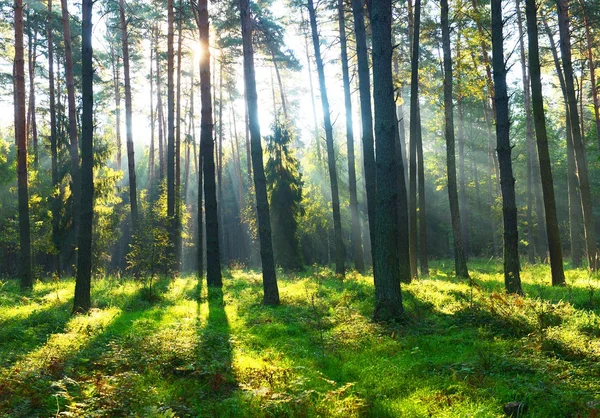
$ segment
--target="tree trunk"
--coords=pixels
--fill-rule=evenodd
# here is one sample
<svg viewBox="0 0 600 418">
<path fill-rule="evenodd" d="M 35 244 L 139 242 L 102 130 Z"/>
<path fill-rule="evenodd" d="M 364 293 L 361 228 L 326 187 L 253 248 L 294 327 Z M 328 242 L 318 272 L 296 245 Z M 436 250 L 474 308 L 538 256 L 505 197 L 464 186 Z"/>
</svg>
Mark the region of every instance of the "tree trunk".
<svg viewBox="0 0 600 418">
<path fill-rule="evenodd" d="M 511 156 L 509 109 L 506 80 L 506 71 L 503 48 L 503 31 L 502 0 L 492 0 L 491 4 L 492 20 L 492 56 L 494 73 L 494 97 L 496 105 L 496 126 L 497 148 L 500 171 L 500 179 L 503 205 L 504 263 L 505 289 L 510 293 L 522 294 L 520 275 L 520 265 L 518 247 L 517 213 L 514 184 L 515 180 L 513 176 Z"/>
<path fill-rule="evenodd" d="M 154 53 L 156 61 L 156 73 L 157 95 L 157 107 L 158 129 L 158 143 L 159 165 L 159 175 L 161 182 L 164 178 L 165 174 L 165 154 L 164 150 L 165 142 L 165 136 L 164 110 L 162 98 L 160 63 L 160 58 L 158 48 L 158 30 L 155 31 L 155 41 L 154 45 L 155 49 Z"/>
<path fill-rule="evenodd" d="M 167 4 L 168 20 L 167 52 L 168 58 L 167 81 L 167 118 L 168 130 L 167 137 L 167 158 L 166 162 L 167 174 L 167 216 L 169 220 L 169 226 L 168 230 L 171 256 L 176 257 L 176 235 L 177 223 L 175 211 L 176 205 L 175 180 L 175 99 L 174 72 L 174 11 L 173 0 L 168 0 Z M 177 262 L 176 258 L 174 262 L 175 266 Z"/>
<path fill-rule="evenodd" d="M 550 255 L 552 282 L 553 286 L 565 285 L 562 252 L 556 209 L 553 181 L 546 128 L 545 114 L 544 112 L 539 53 L 536 0 L 526 0 L 526 14 L 528 34 L 529 66 L 531 81 L 531 91 L 539 162 L 546 218 L 546 226 Z M 519 10 L 519 0 L 517 0 L 517 10 Z"/>
<path fill-rule="evenodd" d="M 112 62 L 115 97 L 116 134 L 117 170 L 121 171 L 122 167 L 122 158 L 121 151 L 122 147 L 121 138 L 121 101 L 120 90 L 121 92 L 119 75 L 120 75 L 119 59 L 119 55 L 114 53 L 115 52 L 111 45 Z"/>
<path fill-rule="evenodd" d="M 26 133 L 26 115 L 24 49 L 23 35 L 24 31 L 23 14 L 23 0 L 15 0 L 14 15 L 15 50 L 14 62 L 15 110 L 15 136 L 17 147 L 18 206 L 19 210 L 19 235 L 20 239 L 19 276 L 21 289 L 26 290 L 33 288 L 33 281 L 31 251 L 31 241 L 28 196 L 27 144 Z"/>
<path fill-rule="evenodd" d="M 556 46 L 552 32 L 544 16 L 542 14 L 542 21 L 547 35 L 549 39 L 552 55 L 563 96 L 565 112 L 567 163 L 568 194 L 569 208 L 569 221 L 571 256 L 571 263 L 573 268 L 577 268 L 581 266 L 581 262 L 583 255 L 583 244 L 582 240 L 583 236 L 582 213 L 581 200 L 579 196 L 578 181 L 576 171 L 576 167 L 568 105 L 568 99 L 566 91 L 566 86 L 560 63 Z"/>
<path fill-rule="evenodd" d="M 204 49 L 200 57 L 201 112 L 200 165 L 203 176 L 199 181 L 204 180 L 204 186 L 206 217 L 206 241 L 207 263 L 207 285 L 213 287 L 222 287 L 221 265 L 220 258 L 219 235 L 218 214 L 215 179 L 215 166 L 213 128 L 211 82 L 209 39 L 209 22 L 207 4 L 207 0 L 199 0 L 198 5 L 197 22 L 199 30 L 200 43 Z M 202 274 L 202 241 L 201 194 L 199 191 L 199 252 L 198 259 L 200 276 Z"/>
<path fill-rule="evenodd" d="M 415 280 L 418 276 L 417 269 L 417 238 L 418 234 L 417 227 L 417 150 L 418 132 L 420 121 L 418 110 L 419 102 L 418 90 L 419 74 L 418 76 L 420 46 L 419 42 L 420 30 L 420 15 L 421 7 L 420 0 L 416 0 L 414 10 L 414 19 L 411 24 L 413 37 L 411 51 L 411 69 L 410 126 L 410 140 L 409 147 L 410 157 L 408 158 L 409 166 L 409 245 L 411 278 Z"/>
<path fill-rule="evenodd" d="M 269 44 L 269 47 L 271 55 L 273 65 L 275 70 L 278 83 L 280 96 L 282 104 L 282 108 L 286 122 L 288 120 L 288 116 L 284 89 L 279 67 L 276 60 L 273 49 L 271 44 Z"/>
<path fill-rule="evenodd" d="M 92 236 L 94 191 L 93 174 L 93 76 L 92 23 L 92 10 L 93 0 L 82 0 L 82 7 L 82 121 L 82 144 L 81 183 L 81 212 L 80 229 L 78 239 L 78 246 L 77 271 L 73 313 L 85 313 L 90 309 L 91 303 L 90 298 L 92 258 Z"/>
<path fill-rule="evenodd" d="M 351 100 L 347 48 L 344 5 L 343 0 L 338 0 L 338 13 L 342 69 L 344 90 L 346 117 L 346 132 L 347 144 L 348 166 L 348 174 L 350 201 L 351 219 L 351 231 L 354 263 L 357 271 L 363 273 L 365 268 L 364 264 L 359 216 L 357 193 L 357 184 L 355 166 L 353 125 L 352 114 L 352 104 Z"/>
<path fill-rule="evenodd" d="M 463 278 L 469 277 L 461 231 L 461 222 L 459 209 L 458 194 L 456 178 L 456 162 L 453 111 L 452 82 L 452 63 L 450 43 L 450 32 L 448 18 L 448 0 L 441 0 L 441 13 L 444 73 L 444 93 L 445 115 L 445 130 L 447 154 L 447 166 L 448 188 L 449 201 L 452 224 L 452 229 L 454 240 L 455 264 L 456 276 Z"/>
<path fill-rule="evenodd" d="M 362 0 L 352 0 L 357 56 L 358 74 L 360 101 L 360 111 L 362 131 L 362 146 L 364 177 L 369 228 L 369 240 L 371 248 L 372 259 L 375 259 L 374 252 L 376 251 L 375 228 L 376 194 L 376 173 L 374 144 L 372 111 L 371 106 L 370 75 L 364 16 L 363 4 Z M 377 276 L 377 268 L 374 262 L 373 267 L 374 271 L 375 281 Z"/>
<path fill-rule="evenodd" d="M 128 42 L 127 23 L 125 17 L 124 0 L 119 0 L 119 6 L 121 34 L 123 58 L 125 96 L 127 148 L 129 188 L 130 205 L 132 226 L 132 234 L 136 231 L 138 219 L 137 196 L 137 186 L 135 168 L 135 161 L 132 126 L 132 104 L 131 89 Z"/>
<path fill-rule="evenodd" d="M 58 171 L 58 144 L 56 114 L 55 85 L 54 74 L 54 52 L 53 41 L 52 18 L 53 14 L 52 9 L 52 0 L 48 0 L 48 18 L 47 22 L 48 60 L 49 88 L 50 136 L 51 166 L 52 186 L 54 190 L 59 186 Z M 52 215 L 52 239 L 56 252 L 53 269 L 59 278 L 61 273 L 60 262 L 61 244 L 61 240 L 59 236 L 60 220 L 60 199 L 53 197 L 51 201 Z"/>
<path fill-rule="evenodd" d="M 417 128 L 417 156 L 418 170 L 417 174 L 419 179 L 418 183 L 419 205 L 419 248 L 420 260 L 421 276 L 429 276 L 428 259 L 428 251 L 427 247 L 428 243 L 427 234 L 427 224 L 426 203 L 424 178 L 424 161 L 422 141 L 422 132 L 420 120 L 420 112 L 417 108 L 418 113 L 417 114 L 419 121 Z"/>
<path fill-rule="evenodd" d="M 148 171 L 146 182 L 146 189 L 149 190 L 154 185 L 155 163 L 155 129 L 154 96 L 154 88 L 153 65 L 153 59 L 154 47 L 153 43 L 154 39 L 152 36 L 151 40 L 150 51 L 150 120 L 151 136 L 149 152 Z"/>
<path fill-rule="evenodd" d="M 181 66 L 182 54 L 182 15 L 183 11 L 182 6 L 182 0 L 179 0 L 178 17 L 177 21 L 178 31 L 177 58 L 177 76 L 176 99 L 176 109 L 175 117 L 176 121 L 175 144 L 174 150 L 175 156 L 175 209 L 174 213 L 175 219 L 174 241 L 175 245 L 175 267 L 176 271 L 181 271 L 182 255 L 182 247 L 181 196 L 181 125 L 182 121 L 181 110 L 181 76 L 182 70 Z"/>
<path fill-rule="evenodd" d="M 265 175 L 264 171 L 260 129 L 258 113 L 258 104 L 255 75 L 253 46 L 252 41 L 252 19 L 250 13 L 249 0 L 240 0 L 239 4 L 242 34 L 244 65 L 245 94 L 246 98 L 251 139 L 251 152 L 256 200 L 261 259 L 262 263 L 264 297 L 263 302 L 268 305 L 279 305 L 279 294 L 276 276 L 272 242 L 270 217 Z"/>
<path fill-rule="evenodd" d="M 63 31 L 65 55 L 65 74 L 67 90 L 68 106 L 68 121 L 69 125 L 68 129 L 70 145 L 72 188 L 72 199 L 73 205 L 72 209 L 74 240 L 73 242 L 77 242 L 80 215 L 81 191 L 81 186 L 79 168 L 79 151 L 77 125 L 73 63 L 71 41 L 69 15 L 67 4 L 67 0 L 61 0 L 63 25 Z"/>
<path fill-rule="evenodd" d="M 28 58 L 29 80 L 29 108 L 30 122 L 28 125 L 31 130 L 34 159 L 34 167 L 37 171 L 39 165 L 38 144 L 38 139 L 36 115 L 35 92 L 35 70 L 36 64 L 37 42 L 37 30 L 33 29 L 33 35 L 30 30 L 29 41 L 29 54 Z"/>
<path fill-rule="evenodd" d="M 587 57 L 589 66 L 591 86 L 592 96 L 594 107 L 598 148 L 600 149 L 600 100 L 598 96 L 596 81 L 594 58 L 592 49 L 593 43 L 589 18 L 585 8 L 584 0 L 579 0 L 582 10 L 584 24 L 586 37 Z"/>
<path fill-rule="evenodd" d="M 574 87 L 569 28 L 568 13 L 568 0 L 557 0 L 558 16 L 561 52 L 567 96 L 573 143 L 574 147 L 581 202 L 582 204 L 586 245 L 589 267 L 593 271 L 597 271 L 597 265 L 596 260 L 597 254 L 597 247 L 595 235 L 595 222 L 592 209 L 592 204 L 591 193 L 586 160 L 585 149 L 580 129 L 578 113 Z"/>
<path fill-rule="evenodd" d="M 222 93 L 223 89 L 223 59 L 219 63 L 219 115 L 218 152 L 217 156 L 218 160 L 217 167 L 217 175 L 218 193 L 217 198 L 219 206 L 218 207 L 218 220 L 220 227 L 219 231 L 220 239 L 221 257 L 223 258 L 225 251 L 223 251 L 225 248 L 225 226 L 223 216 L 223 183 L 222 179 L 223 163 L 223 97 Z"/>
<path fill-rule="evenodd" d="M 322 158 L 321 155 L 320 140 L 317 117 L 313 82 L 312 78 L 311 61 L 309 52 L 308 39 L 307 28 L 306 30 L 307 23 L 305 20 L 303 12 L 302 13 L 302 25 L 304 29 L 304 39 L 306 54 L 307 64 L 307 68 L 309 76 L 309 84 L 311 100 L 313 117 L 313 127 L 315 139 L 317 154 L 317 160 L 320 162 Z"/>
<path fill-rule="evenodd" d="M 457 129 L 457 136 L 459 164 L 458 177 L 460 215 L 461 217 L 461 234 L 466 256 L 471 253 L 469 241 L 469 223 L 467 207 L 466 173 L 465 164 L 465 138 L 464 121 L 463 98 L 463 92 L 462 73 L 464 64 L 462 60 L 462 31 L 457 27 L 457 41 L 456 45 L 457 65 L 457 74 L 456 78 L 457 92 L 457 114 L 458 118 Z"/>
<path fill-rule="evenodd" d="M 408 236 L 401 242 L 399 236 L 398 205 L 404 200 L 403 205 L 406 209 L 406 191 L 404 186 L 404 195 L 398 196 L 397 172 L 396 161 L 395 138 L 397 127 L 391 66 L 392 51 L 391 32 L 391 19 L 392 11 L 391 0 L 381 0 L 371 3 L 371 19 L 373 38 L 373 66 L 374 82 L 373 91 L 375 111 L 375 132 L 377 152 L 376 156 L 377 168 L 376 178 L 377 184 L 377 212 L 375 228 L 375 235 L 377 242 L 377 249 L 374 255 L 374 261 L 378 273 L 375 282 L 376 305 L 375 310 L 375 318 L 384 320 L 401 316 L 403 311 L 400 281 L 410 281 Z"/>
<path fill-rule="evenodd" d="M 334 228 L 334 232 L 336 267 L 336 273 L 344 277 L 345 271 L 345 253 L 343 241 L 341 222 L 338 184 L 333 137 L 333 129 L 331 121 L 328 96 L 324 71 L 324 65 L 321 57 L 319 36 L 313 0 L 308 0 L 308 6 L 316 64 L 318 71 L 326 139 L 328 162 L 329 174 L 331 187 Z"/>
</svg>

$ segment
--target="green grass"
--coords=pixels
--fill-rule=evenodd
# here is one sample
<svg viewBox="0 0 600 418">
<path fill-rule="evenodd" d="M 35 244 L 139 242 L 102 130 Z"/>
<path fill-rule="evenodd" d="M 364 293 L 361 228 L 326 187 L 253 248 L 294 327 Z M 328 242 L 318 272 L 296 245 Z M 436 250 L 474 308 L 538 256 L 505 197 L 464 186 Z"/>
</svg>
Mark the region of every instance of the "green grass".
<svg viewBox="0 0 600 418">
<path fill-rule="evenodd" d="M 478 260 L 471 262 L 473 285 L 453 277 L 450 262 L 434 262 L 430 277 L 402 287 L 406 314 L 402 322 L 381 324 L 372 322 L 373 296 L 372 278 L 350 273 L 342 283 L 328 270 L 312 270 L 296 275 L 279 275 L 282 307 L 261 306 L 262 280 L 258 272 L 234 270 L 226 273 L 223 292 L 198 287 L 194 276 L 158 281 L 153 303 L 139 283 L 113 278 L 95 279 L 92 296 L 95 306 L 88 316 L 70 316 L 74 281 L 37 282 L 31 294 L 21 294 L 15 281 L 0 283 L 0 417 L 88 416 L 310 417 L 314 416 L 427 417 L 501 417 L 505 402 L 527 401 L 530 417 L 596 416 L 589 406 L 600 398 L 600 286 L 584 270 L 567 271 L 567 288 L 551 288 L 548 266 L 524 266 L 523 278 L 526 297 L 505 296 L 500 262 Z"/>
</svg>

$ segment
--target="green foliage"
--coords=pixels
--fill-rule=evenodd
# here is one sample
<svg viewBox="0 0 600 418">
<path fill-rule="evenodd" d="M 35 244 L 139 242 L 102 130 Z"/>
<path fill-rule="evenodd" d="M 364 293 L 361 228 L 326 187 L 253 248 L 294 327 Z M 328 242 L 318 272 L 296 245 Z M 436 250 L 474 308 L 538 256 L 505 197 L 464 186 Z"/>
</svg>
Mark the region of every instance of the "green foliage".
<svg viewBox="0 0 600 418">
<path fill-rule="evenodd" d="M 302 190 L 303 184 L 301 175 L 299 171 L 299 163 L 290 147 L 294 139 L 291 131 L 285 122 L 278 121 L 273 125 L 274 135 L 267 137 L 267 148 L 268 158 L 265 168 L 271 215 L 272 235 L 276 263 L 289 270 L 298 270 L 302 268 L 302 260 L 300 252 L 297 232 L 298 228 L 298 219 L 302 214 Z"/>
<path fill-rule="evenodd" d="M 261 278 L 259 273 L 236 270 L 226 273 L 223 292 L 202 288 L 199 295 L 195 276 L 156 280 L 155 290 L 160 299 L 150 304 L 138 282 L 107 277 L 93 281 L 92 298 L 96 304 L 89 316 L 69 316 L 74 280 L 36 282 L 31 295 L 21 297 L 16 281 L 0 283 L 0 415 L 9 417 L 66 415 L 92 417 L 100 416 L 351 417 L 434 416 L 457 417 L 471 416 L 502 417 L 502 404 L 512 401 L 527 401 L 530 417 L 593 416 L 599 383 L 600 288 L 583 270 L 569 271 L 567 288 L 549 288 L 549 267 L 525 267 L 523 274 L 525 297 L 504 295 L 501 262 L 473 260 L 472 283 L 456 279 L 448 268 L 453 262 L 442 260 L 431 264 L 431 277 L 404 286 L 406 315 L 403 323 L 381 324 L 372 322 L 373 298 L 372 277 L 349 273 L 342 283 L 330 270 L 314 268 L 298 276 L 279 275 L 283 305 L 273 308 L 260 305 Z"/>
</svg>

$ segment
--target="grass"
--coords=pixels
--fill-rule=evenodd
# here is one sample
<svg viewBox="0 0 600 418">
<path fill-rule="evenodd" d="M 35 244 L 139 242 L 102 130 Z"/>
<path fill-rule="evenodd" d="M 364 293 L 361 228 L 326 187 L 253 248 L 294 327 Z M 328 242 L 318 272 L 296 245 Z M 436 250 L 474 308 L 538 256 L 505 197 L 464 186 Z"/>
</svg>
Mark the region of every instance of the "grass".
<svg viewBox="0 0 600 418">
<path fill-rule="evenodd" d="M 567 287 L 551 289 L 548 266 L 525 266 L 523 272 L 525 298 L 505 295 L 500 262 L 478 260 L 471 262 L 473 282 L 460 281 L 452 275 L 450 262 L 434 262 L 430 277 L 402 287 L 406 314 L 402 322 L 379 324 L 372 322 L 373 293 L 372 278 L 351 273 L 342 282 L 329 271 L 312 269 L 298 275 L 279 275 L 282 307 L 261 306 L 261 275 L 257 272 L 234 270 L 226 272 L 223 291 L 198 287 L 194 276 L 158 280 L 154 299 L 136 282 L 108 277 L 94 281 L 92 299 L 96 305 L 89 315 L 70 317 L 74 281 L 37 282 L 31 294 L 20 294 L 16 281 L 0 282 L 0 416 L 15 417 L 49 416 L 230 417 L 354 417 L 501 417 L 504 403 L 524 400 L 529 406 L 527 417 L 597 417 L 600 394 L 600 286 L 582 270 L 567 271 Z"/>
</svg>

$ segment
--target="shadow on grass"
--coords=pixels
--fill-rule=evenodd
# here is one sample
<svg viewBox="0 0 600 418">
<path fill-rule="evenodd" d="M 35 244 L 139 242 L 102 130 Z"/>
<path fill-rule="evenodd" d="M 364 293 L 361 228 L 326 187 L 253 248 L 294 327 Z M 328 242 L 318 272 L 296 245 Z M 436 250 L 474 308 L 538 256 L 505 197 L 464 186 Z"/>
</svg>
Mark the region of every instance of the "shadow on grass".
<svg viewBox="0 0 600 418">
<path fill-rule="evenodd" d="M 101 311 L 93 311 L 88 315 L 73 317 L 67 314 L 63 319 L 62 331 L 70 321 L 79 321 L 78 328 L 71 331 L 76 335 L 70 336 L 66 335 L 53 342 L 51 347 L 40 347 L 40 352 L 35 363 L 23 365 L 6 371 L 5 375 L 0 375 L 0 414 L 23 416 L 48 416 L 57 414 L 57 409 L 64 411 L 73 400 L 88 397 L 84 392 L 91 376 L 95 376 L 97 386 L 105 374 L 118 373 L 144 366 L 140 357 L 135 355 L 136 350 L 141 350 L 141 338 L 155 331 L 170 301 L 161 298 L 161 304 L 152 304 L 143 297 L 144 287 L 139 287 L 136 291 L 121 300 L 120 312 L 111 318 L 94 317 Z M 120 402 L 103 406 L 108 416 L 123 415 L 131 411 L 131 403 L 137 402 L 124 393 Z M 161 284 L 154 289 L 162 291 L 166 290 L 169 284 L 166 279 L 160 279 Z M 71 306 L 66 300 L 64 307 Z"/>
</svg>

